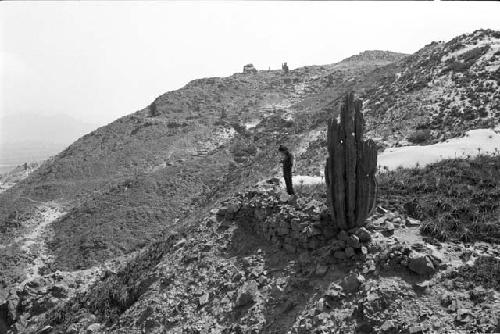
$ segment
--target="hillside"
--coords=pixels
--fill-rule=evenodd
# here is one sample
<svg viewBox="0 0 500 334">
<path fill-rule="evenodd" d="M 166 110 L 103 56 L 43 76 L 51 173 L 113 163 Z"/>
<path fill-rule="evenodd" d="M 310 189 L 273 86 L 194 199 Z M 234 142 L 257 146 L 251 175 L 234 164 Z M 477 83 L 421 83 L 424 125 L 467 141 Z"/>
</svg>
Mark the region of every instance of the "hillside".
<svg viewBox="0 0 500 334">
<path fill-rule="evenodd" d="M 320 223 L 327 220 L 323 184 L 297 184 L 299 198 L 294 201 L 282 193 L 274 178 L 280 174 L 276 148 L 283 143 L 295 153 L 295 175 L 320 181 L 325 157 L 326 121 L 337 116 L 339 100 L 347 91 L 355 91 L 363 99 L 367 130 L 381 148 L 418 144 L 429 144 L 462 135 L 466 130 L 493 127 L 499 123 L 499 32 L 478 31 L 447 42 L 433 42 L 411 56 L 385 51 L 367 51 L 334 64 L 299 68 L 286 73 L 279 71 L 240 72 L 228 77 L 193 80 L 181 89 L 160 95 L 147 107 L 85 135 L 0 195 L 0 320 L 24 333 L 62 333 L 97 332 L 130 333 L 150 332 L 189 333 L 316 333 L 337 331 L 344 333 L 393 333 L 456 328 L 483 331 L 499 330 L 498 261 L 498 206 L 490 199 L 498 197 L 498 158 L 485 157 L 456 163 L 449 161 L 423 169 L 400 170 L 379 175 L 381 205 L 369 222 L 368 231 L 359 232 L 366 240 L 346 248 L 346 239 L 330 244 L 332 234 Z M 274 234 L 250 223 L 263 221 L 276 225 Z M 482 283 L 479 290 L 464 283 L 472 278 Z M 461 184 L 453 189 L 442 189 L 441 184 Z M 289 225 L 298 220 L 303 226 Z"/>
<path fill-rule="evenodd" d="M 302 189 L 298 201 L 289 201 L 271 178 L 224 202 L 202 218 L 192 220 L 176 231 L 147 247 L 125 266 L 114 272 L 102 273 L 99 280 L 88 290 L 69 299 L 58 297 L 64 302 L 41 318 L 34 310 L 36 294 L 44 286 L 26 289 L 21 300 L 32 315 L 31 324 L 41 325 L 56 333 L 77 333 L 86 330 L 115 333 L 251 333 L 419 333 L 455 329 L 489 333 L 499 331 L 500 305 L 498 287 L 500 247 L 486 244 L 463 245 L 451 242 L 430 242 L 418 232 L 421 222 L 397 211 L 386 211 L 381 208 L 369 221 L 367 229 L 357 231 L 359 239 L 354 255 L 347 255 L 351 239 L 340 238 L 321 244 L 328 234 L 326 206 L 319 201 L 325 189 Z M 296 230 L 294 223 L 306 228 Z M 263 231 L 257 226 L 270 226 Z M 68 289 L 60 284 L 62 291 Z"/>
<path fill-rule="evenodd" d="M 214 200 L 259 179 L 276 168 L 275 149 L 282 142 L 294 147 L 302 140 L 302 136 L 323 123 L 330 113 L 321 108 L 325 105 L 334 105 L 343 92 L 367 84 L 364 79 L 375 67 L 385 65 L 400 55 L 393 54 L 387 61 L 384 54 L 377 58 L 333 65 L 301 68 L 284 74 L 279 71 L 262 71 L 255 74 L 236 74 L 228 78 L 213 78 L 194 80 L 178 91 L 168 92 L 153 101 L 159 115 L 151 117 L 150 107 L 124 117 L 81 138 L 0 198 L 1 230 L 5 239 L 15 232 L 24 213 L 35 207 L 36 202 L 56 201 L 67 204 L 71 210 L 56 232 L 52 246 L 55 253 L 64 254 L 65 261 L 79 267 L 82 254 L 88 248 L 93 249 L 93 262 L 130 251 L 150 240 L 151 236 L 202 205 L 209 199 Z M 102 240 L 110 231 L 117 238 L 116 242 Z M 87 223 L 93 225 L 92 231 L 85 233 Z M 80 258 L 76 262 L 68 253 Z"/>
<path fill-rule="evenodd" d="M 388 78 L 379 86 L 368 93 L 368 99 L 365 104 L 373 137 L 377 137 L 391 145 L 398 141 L 411 141 L 416 130 L 429 131 L 429 135 L 422 142 L 433 142 L 461 136 L 467 130 L 494 127 L 498 124 L 500 117 L 500 32 L 488 30 L 478 30 L 471 34 L 459 36 L 448 42 L 433 42 L 414 54 L 398 62 L 395 75 Z"/>
<path fill-rule="evenodd" d="M 462 137 L 468 130 L 498 127 L 500 120 L 500 33 L 492 30 L 478 30 L 473 33 L 459 36 L 447 42 L 432 42 L 414 54 L 374 70 L 369 77 L 377 77 L 377 83 L 370 88 L 358 90 L 360 97 L 364 99 L 365 120 L 369 136 L 376 141 L 381 150 L 385 148 L 412 145 L 423 145 L 441 142 L 451 138 Z M 320 170 L 311 170 L 311 165 L 317 166 L 326 152 L 322 150 L 325 136 L 324 129 L 317 134 L 316 142 L 311 143 L 307 157 L 301 167 L 310 174 L 319 175 Z"/>
<path fill-rule="evenodd" d="M 12 187 L 17 183 L 25 178 L 34 171 L 40 166 L 41 162 L 31 162 L 24 165 L 17 166 L 9 171 L 4 173 L 0 173 L 0 193 Z"/>
</svg>

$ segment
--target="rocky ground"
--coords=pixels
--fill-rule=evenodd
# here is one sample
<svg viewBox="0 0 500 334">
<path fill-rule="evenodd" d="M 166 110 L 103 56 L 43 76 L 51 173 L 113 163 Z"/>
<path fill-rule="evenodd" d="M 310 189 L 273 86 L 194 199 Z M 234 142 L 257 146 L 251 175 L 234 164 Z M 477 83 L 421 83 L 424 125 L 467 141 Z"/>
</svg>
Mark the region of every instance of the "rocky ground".
<svg viewBox="0 0 500 334">
<path fill-rule="evenodd" d="M 314 223 L 319 215 L 326 214 L 321 203 L 311 197 L 291 198 L 271 183 L 260 184 L 212 210 L 208 216 L 181 232 L 165 236 L 164 241 L 151 246 L 115 273 L 111 271 L 100 272 L 87 290 L 70 296 L 71 284 L 61 287 L 57 282 L 69 282 L 68 277 L 56 277 L 49 283 L 45 277 L 31 282 L 18 292 L 20 305 L 29 305 L 23 324 L 30 328 L 44 329 L 43 333 L 339 333 L 445 333 L 455 330 L 470 333 L 490 333 L 500 331 L 500 296 L 498 283 L 500 275 L 500 246 L 484 243 L 437 242 L 420 234 L 420 222 L 407 216 L 378 207 L 365 229 L 337 235 L 334 241 L 321 247 L 291 250 L 275 240 L 266 240 L 263 233 L 254 233 L 246 217 L 262 209 L 256 203 L 266 203 L 287 221 L 296 218 Z M 40 301 L 55 301 L 54 297 L 65 303 L 39 318 Z M 310 234 L 309 224 L 299 233 Z M 352 255 L 348 249 L 351 245 L 355 251 Z M 291 228 L 282 233 L 294 233 Z"/>
<path fill-rule="evenodd" d="M 370 129 L 369 135 L 388 147 L 403 145 L 437 142 L 452 138 L 463 136 L 466 130 L 485 128 L 494 128 L 500 120 L 499 108 L 500 104 L 500 33 L 492 30 L 478 30 L 470 34 L 461 35 L 447 42 L 433 42 L 414 54 L 398 62 L 393 76 L 388 76 L 383 84 L 368 92 L 368 99 L 365 104 Z"/>
</svg>

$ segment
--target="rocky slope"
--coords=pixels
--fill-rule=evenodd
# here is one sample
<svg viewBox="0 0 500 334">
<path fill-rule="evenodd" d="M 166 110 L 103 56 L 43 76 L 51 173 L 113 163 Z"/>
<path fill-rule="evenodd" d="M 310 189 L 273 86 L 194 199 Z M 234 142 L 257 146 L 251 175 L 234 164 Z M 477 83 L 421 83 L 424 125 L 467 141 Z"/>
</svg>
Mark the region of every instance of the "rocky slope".
<svg viewBox="0 0 500 334">
<path fill-rule="evenodd" d="M 479 31 L 447 43 L 433 43 L 412 56 L 371 50 L 336 64 L 300 68 L 286 73 L 276 71 L 236 74 L 230 77 L 194 80 L 180 90 L 164 94 L 143 110 L 122 118 L 83 137 L 0 196 L 0 244 L 0 282 L 0 320 L 21 332 L 117 332 L 228 333 L 343 332 L 417 332 L 433 328 L 437 331 L 454 328 L 488 331 L 498 328 L 498 246 L 479 244 L 464 245 L 447 240 L 431 244 L 420 235 L 418 222 L 408 216 L 398 192 L 387 205 L 393 212 L 389 214 L 383 208 L 371 221 L 368 242 L 347 241 L 324 229 L 324 190 L 302 187 L 298 201 L 290 201 L 274 184 L 252 186 L 279 173 L 275 147 L 285 143 L 296 155 L 296 173 L 308 176 L 320 175 L 323 168 L 326 120 L 337 115 L 337 104 L 344 93 L 352 89 L 364 98 L 368 131 L 383 146 L 405 145 L 416 130 L 429 130 L 421 144 L 498 122 L 496 108 L 498 90 L 489 93 L 478 87 L 491 86 L 497 72 L 497 32 Z M 452 111 L 454 105 L 464 110 L 479 96 L 489 115 L 471 119 Z M 443 108 L 444 116 L 426 112 L 434 108 L 433 89 L 440 90 L 440 97 L 455 101 Z M 491 175 L 482 186 L 489 189 L 485 194 L 496 194 L 497 185 Z M 470 99 L 451 98 L 472 86 L 475 96 Z M 482 282 L 482 292 L 466 284 L 471 278 Z M 446 291 L 458 296 L 450 302 L 437 297 Z M 440 121 L 445 131 L 420 125 Z M 477 204 L 479 213 L 498 209 Z M 40 233 L 29 239 L 29 228 Z M 352 231 L 351 239 L 361 238 L 358 231 Z M 35 240 L 26 248 L 25 240 Z M 470 83 L 458 80 L 471 77 Z M 455 55 L 455 62 L 445 60 Z M 400 309 L 408 310 L 399 317 Z"/>
<path fill-rule="evenodd" d="M 488 30 L 478 30 L 473 33 L 459 36 L 448 42 L 433 42 L 414 54 L 398 62 L 396 73 L 368 94 L 369 98 L 365 103 L 366 113 L 372 117 L 370 121 L 373 137 L 378 137 L 392 144 L 396 141 L 409 140 L 417 143 L 438 141 L 462 135 L 465 130 L 494 127 L 500 122 L 500 32 Z M 426 137 L 424 132 L 420 139 L 415 134 L 416 130 L 429 131 Z"/>
<path fill-rule="evenodd" d="M 470 34 L 461 35 L 447 42 L 432 42 L 414 54 L 397 60 L 390 64 L 376 69 L 369 75 L 378 82 L 363 89 L 358 88 L 357 92 L 364 101 L 364 109 L 368 136 L 376 141 L 381 149 L 398 146 L 431 144 L 464 135 L 467 130 L 487 128 L 495 128 L 500 123 L 500 32 L 489 30 L 478 30 Z M 324 128 L 318 128 L 307 149 L 300 166 L 301 173 L 315 174 L 319 176 L 320 170 L 309 167 L 319 165 L 325 154 L 324 145 L 326 136 Z"/>
<path fill-rule="evenodd" d="M 114 273 L 106 274 L 88 290 L 68 300 L 57 296 L 60 290 L 53 292 L 45 286 L 26 289 L 18 301 L 31 316 L 26 323 L 27 328 L 57 333 L 301 333 L 408 333 L 443 332 L 452 329 L 474 332 L 494 332 L 500 330 L 500 295 L 498 291 L 500 247 L 481 243 L 465 245 L 458 243 L 429 241 L 419 233 L 420 222 L 407 216 L 379 208 L 368 224 L 368 229 L 357 229 L 352 235 L 328 234 L 320 224 L 328 215 L 324 204 L 312 197 L 304 195 L 295 200 L 287 196 L 272 180 L 251 188 L 213 210 L 205 218 L 197 220 L 148 247 L 125 267 Z M 48 313 L 37 317 L 37 305 L 55 298 L 64 302 Z M 302 244 L 302 248 L 288 247 L 292 239 Z M 315 242 L 328 235 L 331 239 L 325 245 Z M 261 221 L 266 229 L 254 229 Z"/>
</svg>

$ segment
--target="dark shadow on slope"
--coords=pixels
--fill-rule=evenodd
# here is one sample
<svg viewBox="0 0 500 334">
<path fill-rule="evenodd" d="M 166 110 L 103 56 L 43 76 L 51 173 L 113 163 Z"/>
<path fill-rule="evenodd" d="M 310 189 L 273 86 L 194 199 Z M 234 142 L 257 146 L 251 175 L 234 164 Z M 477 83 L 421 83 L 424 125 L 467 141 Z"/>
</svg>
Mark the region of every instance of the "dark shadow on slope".
<svg viewBox="0 0 500 334">
<path fill-rule="evenodd" d="M 165 236 L 163 240 L 155 242 L 148 247 L 124 268 L 115 274 L 110 274 L 102 280 L 95 283 L 85 292 L 76 296 L 66 303 L 62 305 L 58 305 L 55 309 L 51 310 L 46 317 L 46 324 L 54 327 L 54 333 L 64 333 L 69 324 L 78 321 L 79 317 L 85 314 L 94 314 L 99 315 L 99 321 L 109 326 L 115 323 L 119 320 L 120 315 L 136 302 L 143 293 L 147 291 L 148 287 L 159 279 L 159 277 L 144 275 L 150 271 L 160 262 L 164 254 L 170 250 L 173 244 L 183 236 L 178 233 L 173 233 Z"/>
<path fill-rule="evenodd" d="M 245 257 L 261 253 L 264 264 L 264 270 L 274 278 L 283 278 L 284 285 L 279 288 L 274 286 L 270 293 L 270 300 L 266 302 L 264 311 L 266 320 L 266 324 L 260 333 L 267 333 L 271 334 L 286 333 L 291 330 L 298 317 L 307 307 L 316 302 L 322 297 L 332 282 L 339 283 L 346 275 L 348 271 L 356 266 L 352 263 L 335 265 L 335 269 L 330 271 L 324 276 L 314 274 L 314 264 L 311 268 L 310 263 L 304 263 L 299 260 L 300 254 L 291 254 L 243 227 L 244 223 L 239 222 L 240 226 L 235 230 L 231 242 L 231 246 L 228 250 L 228 256 L 237 256 L 242 266 L 246 265 Z M 249 307 L 237 309 L 227 317 L 227 322 L 232 323 L 237 322 L 248 311 Z M 332 302 L 328 307 L 334 308 L 341 307 L 341 304 Z M 238 324 L 231 329 L 238 332 Z M 345 296 L 346 300 L 351 300 L 352 296 Z"/>
<path fill-rule="evenodd" d="M 286 333 L 294 323 L 296 318 L 304 308 L 306 302 L 313 291 L 307 280 L 298 273 L 299 267 L 295 262 L 297 257 L 278 248 L 270 242 L 239 226 L 234 232 L 228 251 L 228 256 L 234 256 L 238 257 L 238 261 L 243 267 L 248 266 L 243 258 L 257 253 L 262 255 L 264 262 L 264 269 L 274 277 L 281 277 L 291 276 L 290 282 L 286 288 L 282 291 L 278 289 L 274 288 L 271 294 L 271 299 L 266 305 L 266 321 L 267 325 L 262 333 Z M 237 308 L 226 318 L 229 323 L 237 321 L 248 311 L 249 307 Z"/>
</svg>

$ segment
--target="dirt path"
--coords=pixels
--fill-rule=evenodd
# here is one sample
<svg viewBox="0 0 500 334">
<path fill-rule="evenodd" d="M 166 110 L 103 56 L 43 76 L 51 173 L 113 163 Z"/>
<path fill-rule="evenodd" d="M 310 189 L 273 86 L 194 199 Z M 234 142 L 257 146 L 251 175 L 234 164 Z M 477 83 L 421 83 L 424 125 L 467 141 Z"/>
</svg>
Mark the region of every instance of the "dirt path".
<svg viewBox="0 0 500 334">
<path fill-rule="evenodd" d="M 54 233 L 52 224 L 66 214 L 58 203 L 51 202 L 39 203 L 31 218 L 23 223 L 18 232 L 18 236 L 8 244 L 0 247 L 0 251 L 5 252 L 15 250 L 18 254 L 20 275 L 17 281 L 13 279 L 4 292 L 0 291 L 0 304 L 7 302 L 13 305 L 13 311 L 21 304 L 24 311 L 19 313 L 15 312 L 9 315 L 14 319 L 18 333 L 36 333 L 39 324 L 45 313 L 54 307 L 85 291 L 97 280 L 101 279 L 107 271 L 116 271 L 119 266 L 124 264 L 131 257 L 135 255 L 133 253 L 84 270 L 68 271 L 52 270 L 51 265 L 55 258 L 48 247 L 48 243 L 53 237 Z"/>
<path fill-rule="evenodd" d="M 43 267 L 53 262 L 53 257 L 49 252 L 47 248 L 47 242 L 52 236 L 53 232 L 51 228 L 51 224 L 61 217 L 62 217 L 64 213 L 58 204 L 50 202 L 41 204 L 37 209 L 40 210 L 41 214 L 29 220 L 25 223 L 25 227 L 29 232 L 19 237 L 14 241 L 20 244 L 20 249 L 28 255 L 32 259 L 32 263 L 28 264 L 26 271 L 26 278 L 24 282 L 30 281 L 37 277 L 40 277 L 39 270 Z"/>
</svg>

